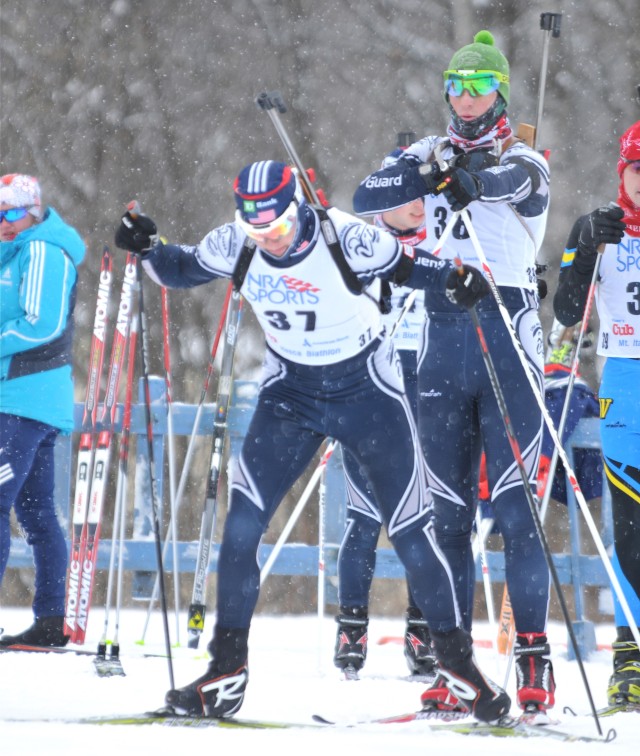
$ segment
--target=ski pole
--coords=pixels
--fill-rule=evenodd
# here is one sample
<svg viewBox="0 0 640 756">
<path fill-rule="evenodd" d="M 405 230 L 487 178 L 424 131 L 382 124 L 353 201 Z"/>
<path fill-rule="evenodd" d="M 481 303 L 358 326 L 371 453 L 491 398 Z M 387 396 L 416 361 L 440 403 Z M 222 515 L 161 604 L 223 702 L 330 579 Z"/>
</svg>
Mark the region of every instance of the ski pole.
<svg viewBox="0 0 640 756">
<path fill-rule="evenodd" d="M 325 526 L 326 504 L 326 476 L 327 466 L 325 462 L 320 479 L 319 490 L 318 529 L 318 566 L 317 589 L 318 644 L 317 648 L 318 652 L 318 669 L 322 671 L 324 658 L 323 647 L 323 632 L 324 626 L 326 565 L 325 564 Z"/>
<path fill-rule="evenodd" d="M 130 452 L 132 404 L 133 395 L 135 354 L 137 346 L 138 321 L 135 317 L 131 324 L 130 334 L 129 359 L 131 370 L 127 377 L 127 387 L 126 391 L 123 421 L 123 431 L 121 436 L 120 463 L 122 474 L 122 491 L 123 503 L 119 547 L 117 588 L 116 593 L 116 613 L 114 635 L 112 646 L 111 658 L 119 655 L 119 637 L 120 613 L 122 602 L 122 588 L 124 568 L 124 528 L 126 516 L 126 508 L 124 504 L 127 500 L 128 482 L 128 468 Z"/>
<path fill-rule="evenodd" d="M 584 496 L 546 406 L 536 379 L 528 362 L 527 357 L 521 344 L 485 256 L 467 210 L 460 211 L 465 225 L 482 266 L 517 355 L 523 367 L 535 398 L 540 408 L 545 423 L 564 466 L 568 478 L 604 566 L 616 593 L 635 640 L 640 646 L 640 634 L 619 581 L 615 573 Z"/>
<path fill-rule="evenodd" d="M 559 439 L 563 439 L 565 426 L 569 411 L 571 397 L 578 370 L 580 358 L 580 352 L 591 314 L 602 255 L 605 246 L 600 245 L 587 296 L 582 322 L 575 348 L 575 354 L 573 359 L 558 430 Z M 545 489 L 541 506 L 541 517 L 544 522 L 549 502 L 558 460 L 558 450 L 555 446 L 550 462 L 547 485 Z"/>
<path fill-rule="evenodd" d="M 231 281 L 228 286 L 217 330 L 213 342 L 200 398 L 195 417 L 190 438 L 184 460 L 181 475 L 175 500 L 175 509 L 177 514 L 180 507 L 190 467 L 198 431 L 200 427 L 201 418 L 217 353 L 220 338 L 226 322 L 229 305 L 233 288 Z M 157 573 L 149 602 L 145 622 L 139 644 L 144 644 L 147 630 L 158 592 L 158 578 Z M 163 548 L 163 560 L 165 560 L 171 533 L 167 532 Z"/>
<path fill-rule="evenodd" d="M 468 309 L 477 336 L 481 352 L 490 380 L 503 422 L 508 441 L 521 477 L 524 491 L 534 523 L 535 527 L 554 585 L 581 674 L 592 712 L 600 735 L 602 731 L 598 715 L 586 675 L 577 642 L 560 582 L 550 549 L 542 527 L 536 503 L 518 441 L 512 425 L 508 409 L 500 383 L 475 306 Z M 471 236 L 471 231 L 468 225 L 468 216 L 463 209 L 462 213 L 465 217 L 465 225 Z M 456 259 L 456 263 L 462 271 L 462 260 Z"/>
<path fill-rule="evenodd" d="M 310 497 L 324 470 L 337 444 L 336 440 L 329 440 L 326 448 L 317 466 L 307 484 L 298 502 L 294 508 L 287 522 L 263 566 L 260 573 L 260 585 L 262 585 L 268 576 L 277 557 Z"/>
<path fill-rule="evenodd" d="M 125 397 L 119 455 L 119 464 L 116 490 L 114 520 L 114 533 L 110 559 L 103 634 L 98 646 L 98 652 L 94 662 L 99 676 L 125 675 L 119 656 L 119 618 L 121 602 L 123 563 L 124 525 L 125 519 L 128 478 L 127 474 L 131 420 L 132 395 L 135 372 L 135 360 L 137 341 L 137 317 L 132 317 L 129 333 L 129 345 Z M 114 570 L 116 532 L 118 544 L 118 572 L 116 594 L 116 611 L 115 630 L 108 660 L 106 657 L 109 614 L 111 604 L 112 578 Z"/>
<path fill-rule="evenodd" d="M 479 506 L 475 514 L 476 531 L 478 535 L 478 550 L 480 557 L 482 577 L 489 625 L 491 629 L 491 634 L 494 639 L 493 645 L 495 650 L 496 643 L 495 639 L 496 635 L 495 610 L 493 599 L 493 591 L 491 577 L 489 570 L 484 538 L 481 537 L 482 529 L 482 518 Z"/>
<path fill-rule="evenodd" d="M 165 577 L 163 565 L 161 532 L 160 525 L 160 503 L 157 485 L 155 456 L 153 442 L 153 424 L 151 410 L 151 399 L 149 375 L 149 343 L 145 309 L 144 304 L 144 288 L 142 264 L 138 264 L 137 268 L 138 284 L 138 321 L 140 336 L 140 358 L 144 392 L 144 403 L 146 426 L 148 472 L 150 484 L 154 538 L 162 610 L 164 634 L 168 665 L 170 688 L 175 688 L 168 617 Z M 132 201 L 127 208 L 133 218 L 140 212 L 137 201 Z"/>
<path fill-rule="evenodd" d="M 540 19 L 540 29 L 546 33 L 544 39 L 538 98 L 533 147 L 535 148 L 539 142 L 539 135 L 541 127 L 544 104 L 544 98 L 546 86 L 548 59 L 549 43 L 551 37 L 557 38 L 560 36 L 562 13 L 542 13 Z"/>
<path fill-rule="evenodd" d="M 228 285 L 216 333 L 213 342 L 197 409 L 190 438 L 176 495 L 176 509 L 178 509 L 181 503 L 192 457 L 195 442 L 205 401 L 208 391 L 217 353 L 219 342 L 226 323 L 229 306 L 233 289 L 231 281 Z"/>
<path fill-rule="evenodd" d="M 168 463 L 169 473 L 170 527 L 173 549 L 174 601 L 174 609 L 176 629 L 175 643 L 179 647 L 179 611 L 180 603 L 179 596 L 180 592 L 177 523 L 176 491 L 175 480 L 175 457 L 173 423 L 173 405 L 171 367 L 169 321 L 169 301 L 167 287 L 161 286 L 161 303 L 163 334 L 163 350 L 167 407 Z"/>
</svg>

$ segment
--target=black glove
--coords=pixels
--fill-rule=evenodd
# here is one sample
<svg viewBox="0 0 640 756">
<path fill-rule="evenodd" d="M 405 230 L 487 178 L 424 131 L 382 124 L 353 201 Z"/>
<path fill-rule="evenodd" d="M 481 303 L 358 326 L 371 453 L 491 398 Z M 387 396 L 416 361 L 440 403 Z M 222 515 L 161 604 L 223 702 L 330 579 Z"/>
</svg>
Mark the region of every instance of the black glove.
<svg viewBox="0 0 640 756">
<path fill-rule="evenodd" d="M 157 227 L 154 221 L 149 217 L 145 215 L 129 211 L 122 217 L 120 225 L 115 234 L 115 243 L 118 248 L 139 253 L 149 249 L 157 243 L 159 237 Z"/>
<path fill-rule="evenodd" d="M 490 287 L 487 281 L 479 270 L 469 265 L 463 264 L 460 268 L 456 268 L 451 271 L 447 279 L 445 292 L 447 297 L 453 304 L 461 306 L 467 309 L 471 309 L 480 299 L 486 296 L 490 293 Z"/>
<path fill-rule="evenodd" d="M 499 165 L 499 161 L 498 157 L 488 150 L 480 149 L 456 155 L 449 161 L 451 167 L 461 168 L 469 172 L 475 172 Z"/>
<path fill-rule="evenodd" d="M 475 173 L 470 173 L 462 168 L 454 168 L 444 176 L 444 181 L 447 183 L 442 191 L 451 208 L 455 212 L 460 211 L 467 207 L 469 203 L 479 198 L 483 189 L 481 181 Z"/>
<path fill-rule="evenodd" d="M 625 213 L 619 206 L 615 205 L 598 208 L 586 216 L 579 235 L 577 250 L 580 255 L 595 257 L 600 244 L 616 244 L 621 241 L 626 227 L 622 219 Z"/>
<path fill-rule="evenodd" d="M 438 188 L 442 180 L 443 174 L 437 163 L 428 164 L 427 162 L 419 165 L 415 165 L 406 170 L 406 174 L 411 175 L 413 184 L 418 185 L 424 185 L 424 192 L 423 196 L 427 194 L 439 194 Z"/>
</svg>

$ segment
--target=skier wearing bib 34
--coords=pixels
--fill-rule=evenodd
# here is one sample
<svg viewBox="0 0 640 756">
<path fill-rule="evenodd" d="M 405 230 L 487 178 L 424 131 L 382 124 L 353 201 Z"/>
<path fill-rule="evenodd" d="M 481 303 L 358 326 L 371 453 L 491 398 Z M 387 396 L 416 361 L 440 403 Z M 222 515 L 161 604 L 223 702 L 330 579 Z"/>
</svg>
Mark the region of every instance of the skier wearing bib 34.
<svg viewBox="0 0 640 756">
<path fill-rule="evenodd" d="M 555 687 L 546 633 L 550 585 L 550 576 L 529 503 L 472 321 L 467 312 L 433 289 L 425 292 L 427 317 L 418 358 L 418 426 L 434 499 L 435 533 L 456 578 L 456 589 L 466 629 L 471 628 L 475 574 L 471 537 L 477 503 L 480 458 L 484 448 L 493 512 L 504 541 L 506 578 L 516 626 L 517 701 L 523 709 L 546 709 L 553 705 Z M 510 91 L 508 62 L 488 31 L 480 31 L 472 43 L 455 52 L 444 75 L 444 96 L 451 118 L 446 137 L 428 136 L 410 146 L 394 165 L 364 179 L 354 194 L 354 210 L 359 214 L 375 214 L 424 195 L 429 249 L 434 249 L 452 212 L 467 209 L 480 245 L 542 392 L 543 349 L 535 259 L 545 231 L 549 198 L 549 173 L 544 157 L 514 136 L 507 114 Z M 520 446 L 530 487 L 535 487 L 542 434 L 542 415 L 493 295 L 480 301 L 476 308 L 508 408 L 509 417 Z M 480 268 L 483 262 L 461 218 L 439 254 Z M 446 708 L 458 706 L 439 679 L 422 696 L 426 707 Z"/>
<path fill-rule="evenodd" d="M 338 554 L 338 586 L 339 614 L 335 617 L 338 624 L 333 664 L 344 670 L 346 678 L 353 678 L 365 663 L 368 642 L 369 596 L 375 569 L 377 546 L 382 525 L 381 517 L 370 491 L 357 466 L 343 454 L 348 496 L 346 528 Z M 418 292 L 409 310 L 404 312 L 406 300 L 413 290 L 392 284 L 388 295 L 389 311 L 383 316 L 390 333 L 394 330 L 393 338 L 402 366 L 406 396 L 417 418 L 417 348 L 425 317 L 422 291 Z M 412 596 L 409 585 L 404 642 L 404 655 L 412 675 L 430 678 L 434 675 L 435 662 L 427 623 Z M 400 207 L 374 217 L 375 224 L 395 236 L 402 243 L 427 249 L 424 245 L 426 234 L 423 198 L 419 198 Z M 403 152 L 399 147 L 383 159 L 383 167 L 394 163 Z"/>
<path fill-rule="evenodd" d="M 265 160 L 245 166 L 235 181 L 236 221 L 214 228 L 197 246 L 171 245 L 156 241 L 156 226 L 148 217 L 125 215 L 116 234 L 117 246 L 141 252 L 144 268 L 151 277 L 169 287 L 190 287 L 220 278 L 233 278 L 265 332 L 266 352 L 257 404 L 234 469 L 218 564 L 216 626 L 208 648 L 213 658 L 204 674 L 186 686 L 168 691 L 165 702 L 182 714 L 228 718 L 241 708 L 248 677 L 248 635 L 259 592 L 260 575 L 257 555 L 261 539 L 283 497 L 303 472 L 327 437 L 334 438 L 353 456 L 368 477 L 391 540 L 408 574 L 414 596 L 429 622 L 439 663 L 453 686 L 462 691 L 467 708 L 480 720 L 494 720 L 509 711 L 509 696 L 486 679 L 474 663 L 470 633 L 462 628 L 449 567 L 427 523 L 430 515 L 424 465 L 416 439 L 417 429 L 404 392 L 400 364 L 381 323 L 376 277 L 388 277 L 412 286 L 448 291 L 454 302 L 474 303 L 488 291 L 480 272 L 466 265 L 463 277 L 453 265 L 399 243 L 394 237 L 336 208 L 326 211 L 340 246 L 332 251 L 321 230 L 319 212 L 303 199 L 297 179 L 287 164 Z M 371 286 L 374 291 L 355 291 L 354 279 Z M 257 245 L 249 260 L 245 249 L 247 239 Z"/>
<path fill-rule="evenodd" d="M 568 327 L 582 319 L 597 261 L 600 254 L 595 297 L 600 326 L 596 352 L 605 359 L 599 390 L 601 443 L 606 477 L 611 494 L 615 551 L 613 565 L 628 582 L 629 602 L 637 622 L 640 617 L 638 598 L 640 594 L 640 391 L 640 249 L 640 120 L 630 127 L 620 139 L 620 152 L 617 168 L 620 179 L 617 201 L 606 207 L 601 207 L 578 219 L 570 232 L 560 271 L 558 288 L 554 297 L 554 311 L 559 321 Z M 608 695 L 610 703 L 627 702 L 640 704 L 640 651 L 620 606 L 616 603 L 617 638 L 614 644 L 614 672 L 609 682 Z"/>
</svg>

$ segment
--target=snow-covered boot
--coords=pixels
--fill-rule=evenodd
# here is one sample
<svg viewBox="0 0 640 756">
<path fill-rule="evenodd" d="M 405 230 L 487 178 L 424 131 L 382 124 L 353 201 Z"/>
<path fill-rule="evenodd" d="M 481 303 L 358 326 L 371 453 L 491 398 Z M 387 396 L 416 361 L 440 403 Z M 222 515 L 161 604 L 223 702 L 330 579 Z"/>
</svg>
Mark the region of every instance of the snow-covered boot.
<svg viewBox="0 0 640 756">
<path fill-rule="evenodd" d="M 511 700 L 505 691 L 483 675 L 473 659 L 472 640 L 470 633 L 461 628 L 445 633 L 432 631 L 431 636 L 441 675 L 446 679 L 446 686 L 460 704 L 467 708 L 478 720 L 491 722 L 496 721 L 509 713 Z"/>
<path fill-rule="evenodd" d="M 248 680 L 248 629 L 228 629 L 216 628 L 213 639 L 207 648 L 213 657 L 205 674 L 182 688 L 169 690 L 165 697 L 165 703 L 180 714 L 218 718 L 230 717 L 238 711 L 242 705 Z"/>
<path fill-rule="evenodd" d="M 63 634 L 64 616 L 36 617 L 33 625 L 26 630 L 15 635 L 3 635 L 0 639 L 0 646 L 6 646 L 18 644 L 45 647 L 62 647 L 67 645 L 70 637 Z"/>
<path fill-rule="evenodd" d="M 635 704 L 640 704 L 640 654 L 638 646 L 629 627 L 617 627 L 617 640 L 611 645 L 614 653 L 613 663 L 614 671 L 609 680 L 607 694 L 609 705 L 624 702 Z"/>
<path fill-rule="evenodd" d="M 368 613 L 366 608 L 359 607 L 355 608 L 342 608 L 340 614 L 335 618 L 338 625 L 335 648 L 334 659 L 335 666 L 341 669 L 353 668 L 356 672 L 363 667 L 367 655 L 368 627 Z"/>
<path fill-rule="evenodd" d="M 535 709 L 544 711 L 554 706 L 555 700 L 555 682 L 552 664 L 549 658 L 550 650 L 546 634 L 542 633 L 517 634 L 514 654 L 516 659 L 517 697 L 517 703 L 524 710 L 530 711 Z"/>
<path fill-rule="evenodd" d="M 436 659 L 431 643 L 431 638 L 426 620 L 422 616 L 419 610 L 410 606 L 407 610 L 407 616 L 404 640 L 404 654 L 409 669 L 412 675 L 429 677 L 434 677 L 436 672 Z"/>
</svg>

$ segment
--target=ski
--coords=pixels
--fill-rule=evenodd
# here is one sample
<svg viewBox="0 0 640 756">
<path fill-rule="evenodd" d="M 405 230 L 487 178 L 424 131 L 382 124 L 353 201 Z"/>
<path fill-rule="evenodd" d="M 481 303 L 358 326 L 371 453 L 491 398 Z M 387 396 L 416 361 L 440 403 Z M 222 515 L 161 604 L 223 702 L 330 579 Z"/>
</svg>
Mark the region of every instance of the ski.
<svg viewBox="0 0 640 756">
<path fill-rule="evenodd" d="M 232 387 L 233 364 L 241 311 L 242 300 L 240 294 L 233 291 L 227 315 L 226 328 L 214 415 L 213 444 L 210 468 L 200 529 L 200 534 L 191 603 L 189 607 L 187 624 L 188 634 L 188 647 L 197 649 L 203 629 L 206 609 L 205 592 L 210 559 L 211 544 L 214 533 L 217 506 L 218 490 L 227 425 L 227 417 Z"/>
<path fill-rule="evenodd" d="M 107 375 L 106 391 L 100 423 L 103 427 L 99 432 L 94 457 L 90 490 L 81 537 L 79 551 L 80 572 L 76 605 L 75 628 L 70 638 L 73 643 L 84 644 L 94 582 L 103 506 L 115 424 L 118 393 L 128 338 L 134 292 L 136 288 L 137 262 L 135 254 L 128 253 L 124 269 L 124 274 Z"/>
<path fill-rule="evenodd" d="M 416 721 L 437 721 L 445 723 L 456 722 L 460 720 L 476 721 L 470 719 L 468 712 L 439 710 L 435 709 L 428 709 L 426 710 L 414 711 L 396 715 L 363 719 L 352 722 L 347 721 L 343 722 L 339 722 L 325 718 L 321 715 L 317 714 L 312 715 L 312 720 L 319 724 L 334 726 L 353 727 L 376 724 L 399 724 Z"/>
<path fill-rule="evenodd" d="M 624 701 L 612 704 L 598 710 L 597 712 L 599 716 L 603 717 L 612 716 L 619 713 L 640 713 L 640 704 L 636 704 Z"/>
<path fill-rule="evenodd" d="M 59 655 L 64 654 L 95 657 L 94 662 L 99 675 L 104 676 L 119 674 L 115 667 L 119 662 L 119 648 L 116 643 L 108 643 L 109 654 L 89 650 L 85 648 L 79 648 L 67 646 L 61 647 L 47 647 L 24 644 L 13 644 L 6 646 L 0 646 L 0 653 L 35 653 Z M 146 651 L 133 655 L 138 658 L 166 658 L 166 653 Z M 204 657 L 194 655 L 193 659 Z"/>
<path fill-rule="evenodd" d="M 346 723 L 341 725 L 316 714 L 312 718 L 314 722 L 324 725 L 351 727 L 376 724 L 399 724 L 420 721 L 424 721 L 431 732 L 454 732 L 462 735 L 508 737 L 545 737 L 568 742 L 610 742 L 616 738 L 616 731 L 612 729 L 602 736 L 593 736 L 574 733 L 546 725 L 529 725 L 524 719 L 507 716 L 495 723 L 488 723 L 477 721 L 464 712 L 445 712 L 429 710 L 422 710 L 393 716 L 361 720 L 352 724 Z"/>
<path fill-rule="evenodd" d="M 273 729 L 316 728 L 320 726 L 310 723 L 277 722 L 264 720 L 233 718 L 222 719 L 178 714 L 173 710 L 164 708 L 156 711 L 132 714 L 109 716 L 52 718 L 36 720 L 30 719 L 28 722 L 98 725 L 157 725 L 171 727 L 207 728 L 212 727 L 238 729 Z M 5 722 L 9 721 L 13 722 L 25 720 L 4 719 Z"/>
<path fill-rule="evenodd" d="M 72 522 L 70 557 L 67 581 L 67 593 L 65 603 L 65 613 L 64 632 L 74 641 L 77 628 L 78 598 L 80 589 L 81 559 L 81 546 L 87 511 L 94 453 L 94 439 L 97 421 L 98 400 L 104 355 L 105 335 L 108 317 L 108 308 L 112 279 L 112 261 L 108 246 L 104 246 L 99 278 L 98 291 L 90 351 L 88 375 L 81 434 L 79 442 Z"/>
<path fill-rule="evenodd" d="M 0 653 L 11 652 L 34 653 L 65 654 L 70 654 L 91 656 L 95 656 L 95 652 L 92 652 L 86 649 L 79 649 L 67 647 L 51 647 L 37 646 L 25 644 L 12 644 L 7 646 L 0 646 Z"/>
</svg>

